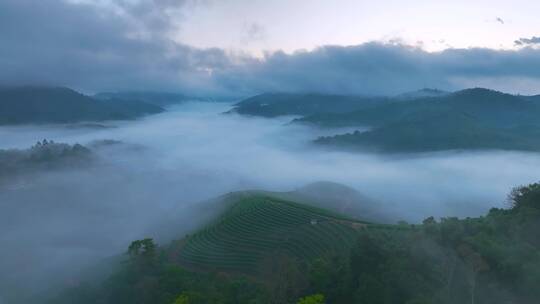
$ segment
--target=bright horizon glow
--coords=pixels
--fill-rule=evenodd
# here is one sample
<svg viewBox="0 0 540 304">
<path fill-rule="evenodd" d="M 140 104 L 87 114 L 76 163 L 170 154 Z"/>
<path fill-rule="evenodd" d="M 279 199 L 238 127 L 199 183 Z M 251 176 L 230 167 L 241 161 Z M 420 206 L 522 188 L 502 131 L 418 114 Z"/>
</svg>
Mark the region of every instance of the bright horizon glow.
<svg viewBox="0 0 540 304">
<path fill-rule="evenodd" d="M 299 50 L 310 50 L 325 45 L 356 45 L 370 41 L 395 42 L 419 47 L 430 52 L 443 50 L 449 48 L 467 48 L 478 47 L 496 49 L 516 49 L 514 41 L 522 37 L 531 37 L 539 34 L 540 20 L 536 15 L 540 8 L 540 1 L 516 0 L 511 3 L 503 0 L 482 0 L 472 1 L 458 0 L 451 2 L 436 0 L 419 0 L 403 1 L 397 0 L 365 1 L 343 0 L 330 1 L 320 0 L 300 0 L 292 2 L 285 0 L 266 1 L 258 0 L 248 1 L 232 0 L 227 2 L 207 1 L 200 5 L 189 6 L 178 23 L 179 29 L 172 39 L 193 46 L 203 48 L 217 47 L 232 51 L 252 53 L 259 56 L 267 52 L 280 50 L 289 53 Z"/>
</svg>

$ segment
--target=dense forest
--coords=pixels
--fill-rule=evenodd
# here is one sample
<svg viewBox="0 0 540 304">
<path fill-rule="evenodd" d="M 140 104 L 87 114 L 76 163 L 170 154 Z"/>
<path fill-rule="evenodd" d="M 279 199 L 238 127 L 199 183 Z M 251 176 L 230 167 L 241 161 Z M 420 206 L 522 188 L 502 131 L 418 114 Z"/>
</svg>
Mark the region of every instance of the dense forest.
<svg viewBox="0 0 540 304">
<path fill-rule="evenodd" d="M 415 225 L 402 222 L 395 225 L 381 225 L 366 223 L 351 228 L 354 221 L 320 209 L 290 202 L 264 197 L 244 199 L 235 204 L 212 224 L 193 235 L 165 246 L 158 246 L 151 238 L 135 241 L 127 248 L 124 261 L 116 266 L 114 273 L 103 282 L 81 282 L 53 299 L 52 303 L 161 303 L 165 304 L 198 303 L 406 303 L 536 303 L 540 295 L 537 285 L 540 279 L 540 183 L 513 189 L 508 199 L 509 209 L 493 209 L 481 218 L 426 218 L 422 224 Z M 284 240 L 266 248 L 264 268 L 250 268 L 248 264 L 238 267 L 226 259 L 227 253 L 214 260 L 207 248 L 217 248 L 233 241 L 235 233 L 242 233 L 229 227 L 229 223 L 248 224 L 246 215 L 252 216 L 264 211 L 268 215 L 283 215 L 292 222 L 300 221 L 303 216 L 310 218 L 312 228 L 328 221 L 349 228 L 351 240 L 338 246 L 327 247 L 303 256 L 293 253 L 295 246 L 284 246 Z M 247 261 L 256 256 L 256 246 L 269 246 L 268 242 L 259 243 L 268 238 L 269 229 L 290 229 L 288 233 L 295 233 L 302 228 L 297 224 L 290 226 L 275 223 L 278 218 L 268 216 L 264 224 L 251 222 L 252 227 L 247 226 L 242 239 L 251 239 L 237 255 Z M 180 258 L 185 250 L 197 251 L 216 263 L 214 270 L 203 265 L 209 259 L 192 257 L 191 261 Z M 200 237 L 208 237 L 211 230 L 221 234 L 221 238 L 200 241 Z M 304 231 L 303 236 L 309 245 L 310 234 Z M 318 223 L 312 222 L 318 216 Z"/>
</svg>

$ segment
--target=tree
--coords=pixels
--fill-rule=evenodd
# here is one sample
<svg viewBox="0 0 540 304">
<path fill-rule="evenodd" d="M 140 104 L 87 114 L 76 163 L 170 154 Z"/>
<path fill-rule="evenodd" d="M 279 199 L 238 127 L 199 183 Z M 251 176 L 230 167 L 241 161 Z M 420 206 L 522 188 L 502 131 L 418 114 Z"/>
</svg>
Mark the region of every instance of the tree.
<svg viewBox="0 0 540 304">
<path fill-rule="evenodd" d="M 174 304 L 188 304 L 190 303 L 188 295 L 182 294 L 181 295 L 177 297 L 173 303 Z"/>
<path fill-rule="evenodd" d="M 490 267 L 480 254 L 473 250 L 468 244 L 462 244 L 458 247 L 458 251 L 465 261 L 468 268 L 468 281 L 470 288 L 471 304 L 475 304 L 475 300 L 476 296 L 475 294 L 477 285 L 477 276 L 479 272 L 489 271 Z"/>
<path fill-rule="evenodd" d="M 316 294 L 308 296 L 307 296 L 300 299 L 299 300 L 297 303 L 298 304 L 324 304 L 325 302 L 325 298 L 323 294 Z"/>
<path fill-rule="evenodd" d="M 152 238 L 144 238 L 146 239 L 133 241 L 128 248 L 128 252 L 127 252 L 130 257 L 132 261 L 141 266 L 149 266 L 154 264 L 156 256 L 156 246 Z"/>
<path fill-rule="evenodd" d="M 145 257 L 153 256 L 155 253 L 156 246 L 151 238 L 145 238 L 147 239 L 133 241 L 128 248 L 128 254 L 133 257 L 140 256 L 147 256 Z"/>
<path fill-rule="evenodd" d="M 309 266 L 309 279 L 310 291 L 324 292 L 326 298 L 329 302 L 336 303 L 345 303 L 350 302 L 351 288 L 349 283 L 351 275 L 350 276 L 349 260 L 347 256 L 339 255 L 333 255 L 322 258 L 316 258 Z"/>
<path fill-rule="evenodd" d="M 288 255 L 284 252 L 276 252 L 276 253 L 262 262 L 262 272 L 266 280 L 267 287 L 272 296 L 271 303 L 290 303 L 299 297 L 308 285 L 307 277 L 304 275 L 306 272 L 305 265 L 301 265 L 297 259 Z"/>
<path fill-rule="evenodd" d="M 512 190 L 508 197 L 508 200 L 511 205 L 512 209 L 515 210 L 525 207 L 540 209 L 540 183 L 534 183 L 526 186 L 522 186 L 514 188 Z"/>
</svg>

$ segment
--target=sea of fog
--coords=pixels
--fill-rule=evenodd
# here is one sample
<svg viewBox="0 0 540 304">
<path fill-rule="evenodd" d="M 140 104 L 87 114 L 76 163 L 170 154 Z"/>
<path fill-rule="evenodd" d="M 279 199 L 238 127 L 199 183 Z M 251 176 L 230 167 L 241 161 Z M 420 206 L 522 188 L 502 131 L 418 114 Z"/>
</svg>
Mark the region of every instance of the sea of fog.
<svg viewBox="0 0 540 304">
<path fill-rule="evenodd" d="M 56 278 L 66 281 L 74 280 L 77 271 L 103 258 L 123 252 L 131 240 L 146 237 L 153 237 L 164 242 L 170 238 L 179 237 L 197 227 L 200 216 L 192 205 L 228 192 L 246 189 L 289 191 L 315 181 L 333 181 L 355 188 L 363 194 L 392 206 L 389 211 L 410 222 L 418 222 L 428 216 L 479 216 L 493 207 L 504 207 L 507 193 L 514 186 L 539 180 L 540 154 L 496 151 L 435 153 L 399 155 L 383 155 L 334 151 L 315 146 L 310 141 L 317 137 L 351 130 L 318 130 L 311 127 L 288 124 L 292 117 L 271 119 L 248 117 L 222 113 L 230 109 L 231 104 L 192 102 L 170 108 L 168 112 L 133 121 L 104 123 L 108 128 L 89 126 L 21 126 L 0 128 L 0 149 L 27 148 L 39 140 L 50 139 L 59 142 L 86 144 L 96 140 L 109 139 L 123 141 L 123 145 L 112 145 L 97 150 L 100 161 L 91 167 L 37 173 L 24 182 L 0 188 L 0 242 L 5 250 L 0 250 L 0 285 L 6 290 L 25 284 L 37 284 Z"/>
</svg>

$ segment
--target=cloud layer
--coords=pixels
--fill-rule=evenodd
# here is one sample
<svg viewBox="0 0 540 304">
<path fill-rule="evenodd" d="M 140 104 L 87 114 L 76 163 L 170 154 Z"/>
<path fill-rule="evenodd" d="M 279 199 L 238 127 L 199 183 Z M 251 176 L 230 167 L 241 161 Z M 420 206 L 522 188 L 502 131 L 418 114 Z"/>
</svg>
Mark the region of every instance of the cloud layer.
<svg viewBox="0 0 540 304">
<path fill-rule="evenodd" d="M 530 47 L 513 50 L 473 49 L 452 49 L 431 53 L 418 48 L 399 44 L 367 43 L 354 46 L 323 46 L 311 51 L 301 51 L 291 54 L 280 52 L 269 53 L 260 58 L 216 48 L 198 49 L 172 39 L 190 5 L 205 5 L 203 1 L 142 0 L 133 2 L 116 0 L 99 5 L 88 1 L 68 2 L 53 0 L 34 1 L 26 0 L 8 0 L 0 2 L 0 84 L 39 84 L 68 86 L 88 92 L 111 90 L 171 90 L 196 95 L 244 96 L 266 91 L 319 92 L 365 94 L 393 94 L 425 87 L 433 87 L 450 90 L 473 86 L 487 86 L 516 93 L 537 93 L 540 82 L 540 50 Z M 536 37 L 529 39 L 518 39 L 520 45 L 532 45 Z M 254 33 L 259 36 L 260 30 L 249 29 Z"/>
</svg>

